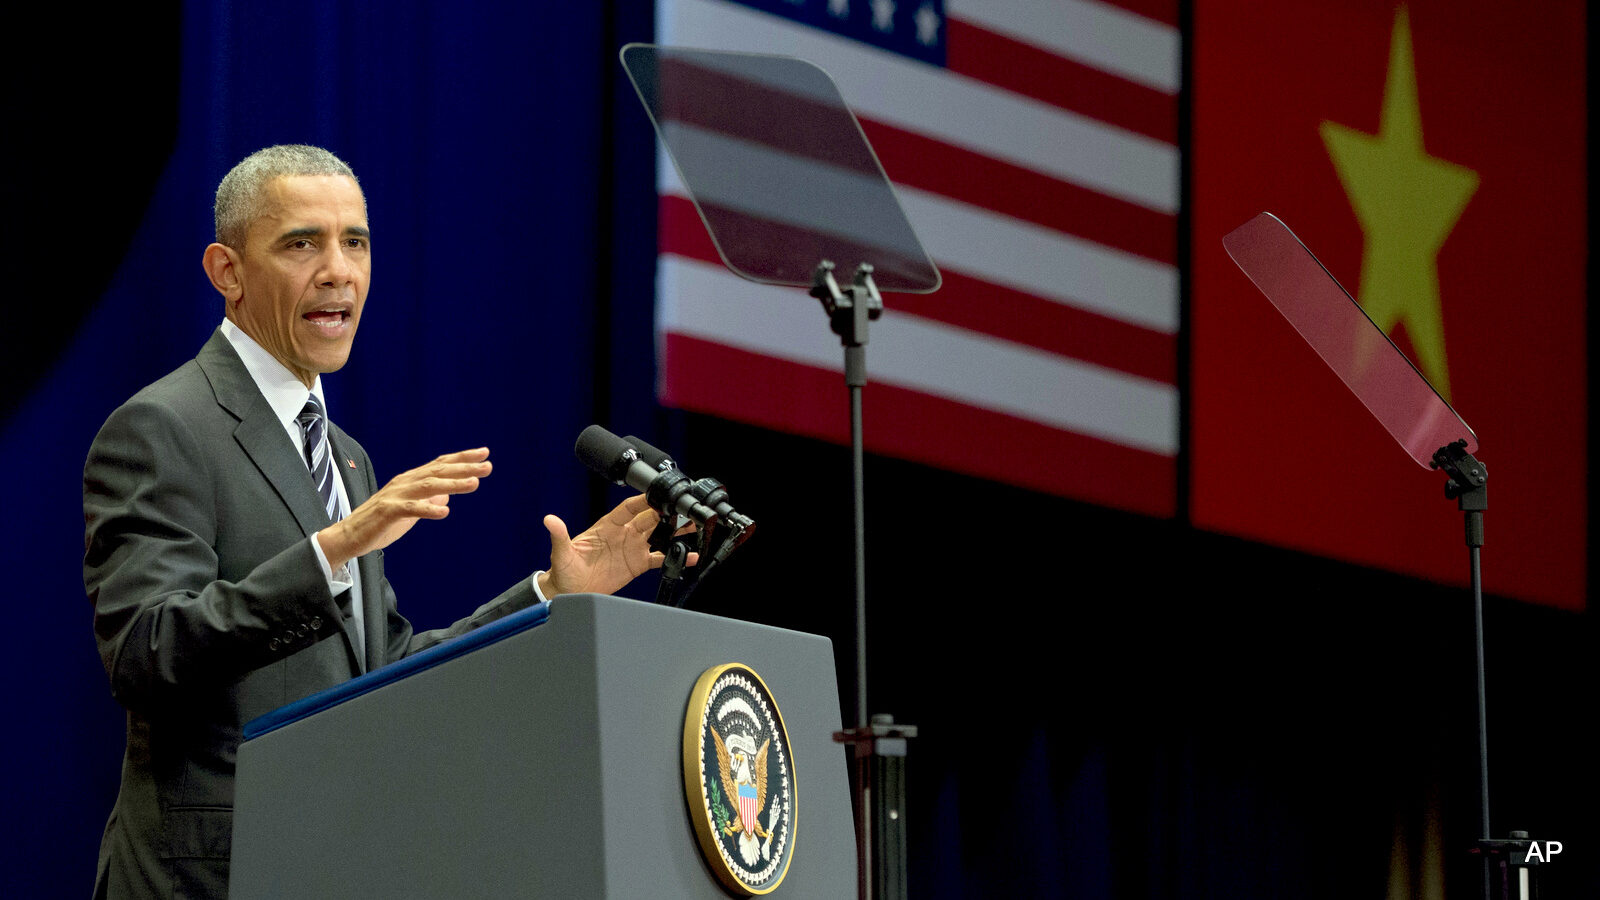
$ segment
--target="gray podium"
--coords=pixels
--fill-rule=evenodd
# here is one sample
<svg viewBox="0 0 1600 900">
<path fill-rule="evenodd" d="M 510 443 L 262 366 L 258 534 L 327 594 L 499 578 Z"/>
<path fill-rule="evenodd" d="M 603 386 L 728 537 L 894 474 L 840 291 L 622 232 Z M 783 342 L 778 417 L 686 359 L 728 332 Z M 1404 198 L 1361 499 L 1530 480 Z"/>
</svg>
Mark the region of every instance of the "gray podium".
<svg viewBox="0 0 1600 900">
<path fill-rule="evenodd" d="M 600 595 L 574 595 L 534 608 L 407 660 L 398 676 L 383 669 L 296 705 L 264 729 L 254 722 L 239 750 L 231 893 L 233 900 L 264 898 L 720 898 L 728 896 L 702 858 L 683 797 L 682 730 L 690 692 L 701 673 L 715 665 L 740 661 L 759 672 L 778 702 L 790 737 L 796 787 L 794 849 L 787 876 L 772 897 L 839 899 L 855 893 L 855 845 L 845 750 L 830 739 L 841 724 L 831 642 L 821 637 Z"/>
</svg>

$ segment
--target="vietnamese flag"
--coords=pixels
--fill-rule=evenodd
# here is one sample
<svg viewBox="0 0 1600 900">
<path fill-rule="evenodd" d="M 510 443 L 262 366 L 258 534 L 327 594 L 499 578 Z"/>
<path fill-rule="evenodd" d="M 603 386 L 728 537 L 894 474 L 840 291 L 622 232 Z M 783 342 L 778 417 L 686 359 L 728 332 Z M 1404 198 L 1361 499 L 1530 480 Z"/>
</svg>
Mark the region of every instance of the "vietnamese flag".
<svg viewBox="0 0 1600 900">
<path fill-rule="evenodd" d="M 1347 1 L 1195 5 L 1193 41 L 1191 344 L 1191 515 L 1200 527 L 1449 583 L 1467 584 L 1468 565 L 1459 510 L 1443 495 L 1444 476 L 1413 463 L 1227 257 L 1220 238 L 1261 211 L 1271 211 L 1288 224 L 1476 432 L 1489 478 L 1484 590 L 1574 610 L 1583 608 L 1586 583 L 1586 282 L 1585 6 L 1576 0 L 1528 5 L 1430 0 L 1405 4 Z"/>
</svg>

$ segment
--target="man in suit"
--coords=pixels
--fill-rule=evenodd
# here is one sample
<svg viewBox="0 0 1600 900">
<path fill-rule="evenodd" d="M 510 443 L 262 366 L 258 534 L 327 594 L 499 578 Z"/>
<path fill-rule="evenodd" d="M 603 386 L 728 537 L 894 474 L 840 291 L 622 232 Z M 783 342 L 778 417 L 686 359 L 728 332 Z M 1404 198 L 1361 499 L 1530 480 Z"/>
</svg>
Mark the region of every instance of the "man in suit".
<svg viewBox="0 0 1600 900">
<path fill-rule="evenodd" d="M 128 710 L 127 748 L 120 791 L 101 844 L 96 897 L 224 897 L 227 890 L 236 749 L 246 720 L 550 597 L 580 591 L 613 592 L 662 559 L 646 545 L 658 518 L 642 497 L 632 497 L 575 539 L 554 515 L 544 519 L 552 539 L 551 564 L 448 628 L 414 635 L 384 575 L 382 551 L 420 520 L 445 518 L 450 495 L 474 491 L 491 470 L 487 447 L 445 454 L 378 487 L 365 449 L 327 420 L 319 375 L 344 366 L 358 327 L 372 270 L 364 195 L 348 165 L 319 147 L 283 146 L 257 151 L 229 172 L 216 194 L 217 240 L 203 252 L 204 270 L 224 300 L 225 320 L 193 360 L 141 391 L 111 415 L 91 447 L 84 475 L 85 585 L 94 606 L 97 641 L 115 698 Z"/>
</svg>

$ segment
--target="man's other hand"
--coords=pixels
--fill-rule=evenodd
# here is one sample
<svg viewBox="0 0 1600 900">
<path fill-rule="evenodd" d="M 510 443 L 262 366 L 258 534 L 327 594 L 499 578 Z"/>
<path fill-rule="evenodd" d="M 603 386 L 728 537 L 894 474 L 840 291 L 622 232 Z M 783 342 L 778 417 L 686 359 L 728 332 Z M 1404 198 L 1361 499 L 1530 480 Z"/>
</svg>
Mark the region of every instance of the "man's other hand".
<svg viewBox="0 0 1600 900">
<path fill-rule="evenodd" d="M 661 519 L 642 494 L 628 498 L 576 538 L 571 538 L 563 521 L 555 515 L 545 516 L 544 523 L 551 536 L 552 546 L 550 569 L 539 576 L 539 589 L 547 599 L 563 594 L 587 592 L 608 594 L 614 592 L 648 569 L 661 567 L 665 555 L 649 550 L 649 537 Z M 689 563 L 693 564 L 699 554 L 690 554 Z"/>
</svg>

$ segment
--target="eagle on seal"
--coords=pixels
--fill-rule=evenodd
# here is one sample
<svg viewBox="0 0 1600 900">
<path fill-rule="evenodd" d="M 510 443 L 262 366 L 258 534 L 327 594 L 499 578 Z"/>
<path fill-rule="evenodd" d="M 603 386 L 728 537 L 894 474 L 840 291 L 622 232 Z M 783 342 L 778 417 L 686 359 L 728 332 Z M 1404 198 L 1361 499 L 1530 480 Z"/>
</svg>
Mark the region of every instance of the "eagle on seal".
<svg viewBox="0 0 1600 900">
<path fill-rule="evenodd" d="M 754 865 L 758 847 L 757 838 L 770 838 L 769 832 L 760 825 L 759 818 L 767 803 L 767 763 L 771 740 L 764 741 L 758 752 L 748 734 L 734 733 L 725 742 L 713 727 L 711 732 L 715 743 L 720 780 L 728 799 L 733 802 L 735 815 L 731 824 L 723 829 L 724 836 L 742 833 L 739 838 L 740 850 L 747 864 Z"/>
</svg>

